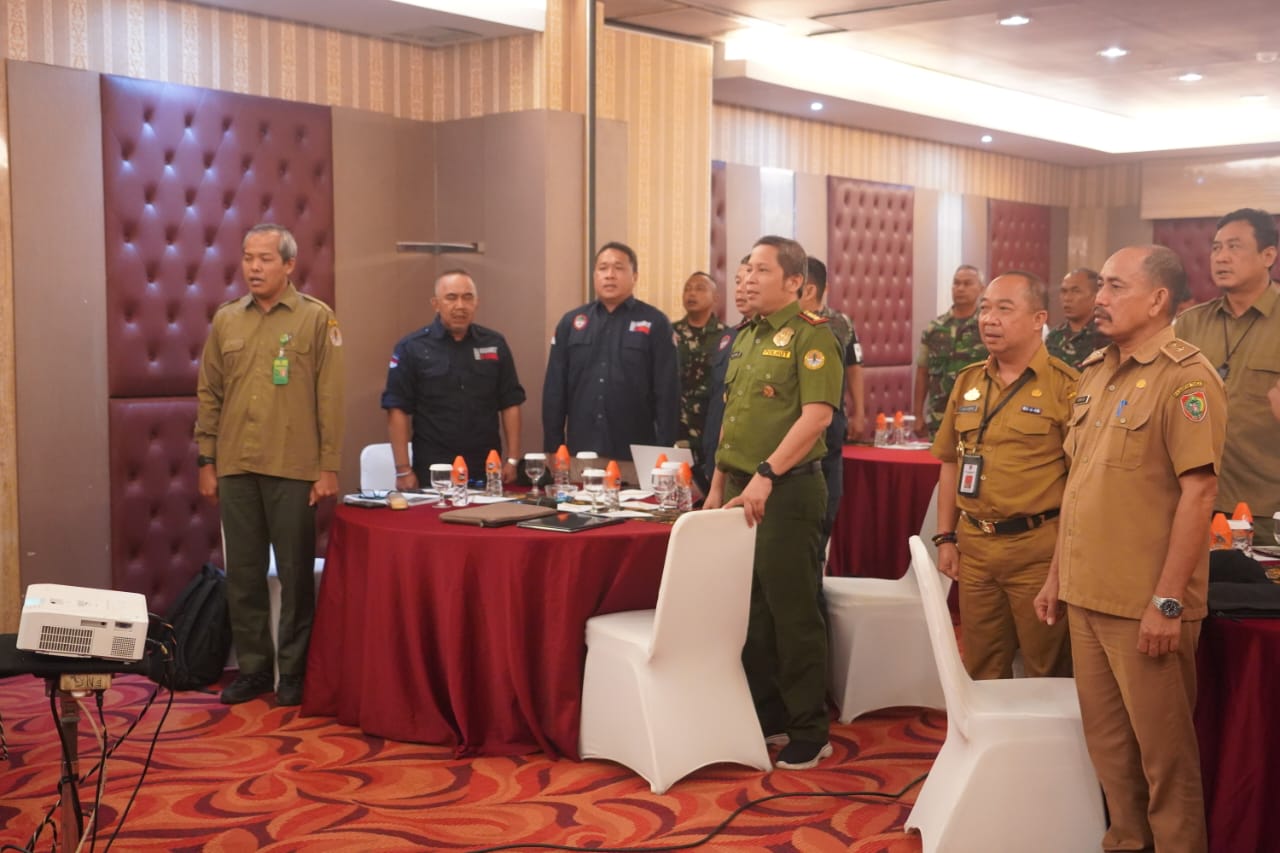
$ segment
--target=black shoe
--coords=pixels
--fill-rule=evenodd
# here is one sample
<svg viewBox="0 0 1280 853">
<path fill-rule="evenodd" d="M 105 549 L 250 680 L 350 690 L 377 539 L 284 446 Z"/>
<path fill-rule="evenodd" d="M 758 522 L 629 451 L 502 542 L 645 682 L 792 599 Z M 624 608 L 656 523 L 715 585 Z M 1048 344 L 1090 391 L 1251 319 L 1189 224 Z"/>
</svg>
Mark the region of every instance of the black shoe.
<svg viewBox="0 0 1280 853">
<path fill-rule="evenodd" d="M 242 673 L 227 687 L 221 692 L 220 701 L 224 704 L 238 704 L 246 702 L 272 690 L 273 675 L 270 671 L 261 673 Z"/>
<path fill-rule="evenodd" d="M 297 706 L 301 704 L 303 691 L 303 676 L 282 674 L 276 689 L 276 695 L 277 703 L 282 706 Z"/>
<path fill-rule="evenodd" d="M 833 749 L 828 741 L 820 743 L 793 740 L 779 752 L 775 766 L 781 769 L 798 770 L 809 769 L 817 766 L 821 759 L 833 755 Z"/>
<path fill-rule="evenodd" d="M 785 746 L 790 742 L 790 738 L 787 732 L 783 730 L 781 730 L 765 735 L 765 741 L 768 746 Z"/>
</svg>

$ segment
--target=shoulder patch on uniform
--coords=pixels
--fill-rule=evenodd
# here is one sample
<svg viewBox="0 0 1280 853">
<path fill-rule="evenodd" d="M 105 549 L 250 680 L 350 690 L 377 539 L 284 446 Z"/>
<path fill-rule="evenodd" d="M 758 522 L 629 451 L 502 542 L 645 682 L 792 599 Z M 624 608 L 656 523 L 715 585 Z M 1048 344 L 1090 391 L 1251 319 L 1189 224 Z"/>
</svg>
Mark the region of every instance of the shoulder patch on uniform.
<svg viewBox="0 0 1280 853">
<path fill-rule="evenodd" d="M 817 326 L 829 324 L 829 319 L 811 311 L 802 311 L 797 315 L 813 326 Z"/>
<path fill-rule="evenodd" d="M 1161 352 L 1177 363 L 1181 363 L 1191 358 L 1195 355 L 1200 352 L 1199 348 L 1192 344 L 1181 339 L 1176 338 L 1161 347 Z"/>
<path fill-rule="evenodd" d="M 1105 348 L 1094 350 L 1091 354 L 1082 361 L 1080 366 L 1082 368 L 1101 362 L 1104 356 Z"/>
<path fill-rule="evenodd" d="M 1198 390 L 1184 393 L 1178 398 L 1182 412 L 1187 419 L 1193 422 L 1203 421 L 1207 412 L 1207 403 L 1204 391 Z"/>
<path fill-rule="evenodd" d="M 805 367 L 810 370 L 817 370 L 823 367 L 825 363 L 825 356 L 819 349 L 811 349 L 805 355 L 803 361 Z"/>
</svg>

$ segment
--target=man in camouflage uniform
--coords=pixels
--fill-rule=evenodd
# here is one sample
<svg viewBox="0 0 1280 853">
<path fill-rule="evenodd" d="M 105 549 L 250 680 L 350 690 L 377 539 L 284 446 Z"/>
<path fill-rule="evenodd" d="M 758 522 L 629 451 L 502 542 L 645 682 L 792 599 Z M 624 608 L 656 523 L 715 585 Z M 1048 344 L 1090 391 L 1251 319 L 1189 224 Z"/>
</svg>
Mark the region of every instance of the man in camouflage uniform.
<svg viewBox="0 0 1280 853">
<path fill-rule="evenodd" d="M 981 340 L 978 323 L 977 306 L 984 287 L 981 271 L 972 265 L 962 265 L 954 272 L 952 288 L 953 305 L 951 309 L 934 320 L 924 332 L 918 353 L 914 397 L 917 434 L 932 438 L 941 423 L 956 376 L 963 367 L 986 358 L 989 354 Z"/>
<path fill-rule="evenodd" d="M 694 272 L 686 281 L 683 292 L 683 301 L 687 314 L 673 325 L 680 375 L 680 408 L 679 439 L 687 442 L 693 454 L 695 471 L 703 465 L 702 447 L 710 390 L 710 361 L 726 328 L 712 310 L 716 287 L 710 276 L 702 272 Z"/>
<path fill-rule="evenodd" d="M 1079 268 L 1064 276 L 1060 289 L 1063 312 L 1065 320 L 1062 324 L 1050 330 L 1045 341 L 1049 353 L 1074 367 L 1078 370 L 1083 362 L 1093 351 L 1107 346 L 1111 341 L 1098 331 L 1093 315 L 1094 302 L 1100 282 L 1099 274 L 1091 269 Z"/>
</svg>

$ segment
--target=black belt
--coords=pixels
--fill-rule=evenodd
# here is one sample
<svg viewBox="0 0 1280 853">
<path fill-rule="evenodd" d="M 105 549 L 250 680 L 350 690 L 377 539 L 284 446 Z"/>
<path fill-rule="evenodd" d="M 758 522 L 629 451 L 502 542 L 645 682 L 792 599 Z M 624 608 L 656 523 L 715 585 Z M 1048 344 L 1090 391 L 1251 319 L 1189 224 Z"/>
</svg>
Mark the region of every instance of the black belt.
<svg viewBox="0 0 1280 853">
<path fill-rule="evenodd" d="M 775 480 L 785 480 L 793 476 L 814 474 L 822 472 L 822 460 L 816 460 L 809 463 L 800 464 L 793 467 L 784 473 L 775 475 Z M 755 472 L 745 473 L 734 470 L 721 469 L 727 477 L 740 481 L 749 481 Z"/>
<path fill-rule="evenodd" d="M 1061 510 L 1057 508 L 1032 516 L 1019 517 L 996 521 L 977 519 L 962 511 L 962 516 L 972 525 L 984 533 L 1002 535 L 1021 533 L 1038 528 L 1048 521 L 1059 516 Z"/>
</svg>

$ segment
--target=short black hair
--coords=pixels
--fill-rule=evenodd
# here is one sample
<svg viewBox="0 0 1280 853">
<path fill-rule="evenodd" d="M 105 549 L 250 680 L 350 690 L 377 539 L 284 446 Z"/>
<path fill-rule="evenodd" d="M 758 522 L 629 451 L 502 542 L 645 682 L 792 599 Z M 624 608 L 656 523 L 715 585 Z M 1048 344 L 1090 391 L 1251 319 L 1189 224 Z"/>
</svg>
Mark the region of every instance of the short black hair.
<svg viewBox="0 0 1280 853">
<path fill-rule="evenodd" d="M 817 299 L 821 302 L 824 297 L 828 279 L 826 265 L 820 260 L 813 256 L 808 256 L 806 262 L 807 269 L 805 284 L 811 284 L 815 285 Z"/>
<path fill-rule="evenodd" d="M 601 255 L 605 252 L 611 250 L 615 250 L 620 252 L 627 256 L 632 267 L 633 275 L 638 273 L 638 261 L 636 252 L 629 246 L 621 242 L 615 241 L 610 241 L 601 246 L 596 253 L 592 263 L 598 263 Z"/>
<path fill-rule="evenodd" d="M 764 245 L 773 247 L 776 251 L 779 265 L 785 278 L 796 276 L 804 277 L 806 273 L 806 263 L 807 255 L 800 243 L 791 239 L 775 235 L 766 235 L 757 240 L 752 248 Z"/>
<path fill-rule="evenodd" d="M 1161 245 L 1148 246 L 1149 253 L 1142 263 L 1141 270 L 1154 287 L 1167 289 L 1169 296 L 1168 313 L 1171 320 L 1175 317 L 1179 306 L 1190 297 L 1185 269 L 1179 256 L 1173 250 Z"/>
<path fill-rule="evenodd" d="M 1215 232 L 1228 224 L 1238 221 L 1243 221 L 1248 223 L 1252 226 L 1255 236 L 1258 251 L 1260 252 L 1268 248 L 1277 247 L 1280 242 L 1280 237 L 1274 217 L 1266 211 L 1252 208 L 1243 208 L 1231 212 L 1225 215 L 1216 223 Z"/>
</svg>

